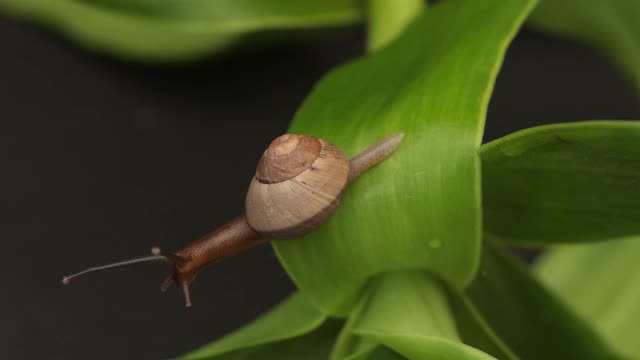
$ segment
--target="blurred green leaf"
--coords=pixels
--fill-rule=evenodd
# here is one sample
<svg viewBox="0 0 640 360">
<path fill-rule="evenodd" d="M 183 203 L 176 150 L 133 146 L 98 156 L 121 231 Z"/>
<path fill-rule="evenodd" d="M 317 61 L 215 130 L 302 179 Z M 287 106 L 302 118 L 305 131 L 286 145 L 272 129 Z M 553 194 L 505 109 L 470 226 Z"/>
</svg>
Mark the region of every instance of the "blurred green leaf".
<svg viewBox="0 0 640 360">
<path fill-rule="evenodd" d="M 516 259 L 506 254 L 487 241 L 484 250 L 478 275 L 474 281 L 465 291 L 470 300 L 498 336 L 522 359 L 579 359 L 583 360 L 598 359 L 618 359 L 594 330 L 573 313 L 565 303 L 556 298 L 532 276 L 527 268 Z"/>
<path fill-rule="evenodd" d="M 314 359 L 326 359 L 342 324 L 338 321 L 327 321 L 327 317 L 312 306 L 308 302 L 301 294 L 295 294 L 277 307 L 245 327 L 213 343 L 182 357 L 185 360 L 207 359 L 214 360 L 269 359 L 297 358 Z"/>
<path fill-rule="evenodd" d="M 385 347 L 381 346 L 376 348 L 371 352 L 359 356 L 351 357 L 344 360 L 402 360 L 407 359 L 400 355 Z"/>
<path fill-rule="evenodd" d="M 333 71 L 318 84 L 296 115 L 290 131 L 322 137 L 341 147 L 350 155 L 354 155 L 388 133 L 402 131 L 407 135 L 400 148 L 391 158 L 362 176 L 347 190 L 341 206 L 330 221 L 305 238 L 273 243 L 280 260 L 297 285 L 315 305 L 329 313 L 345 315 L 355 304 L 367 279 L 376 274 L 395 269 L 414 268 L 432 270 L 458 288 L 468 284 L 475 274 L 480 250 L 480 192 L 478 151 L 489 97 L 506 48 L 535 1 L 525 0 L 492 0 L 478 1 L 449 0 L 435 5 L 422 15 L 392 44 L 362 59 Z"/>
<path fill-rule="evenodd" d="M 421 14 L 428 4 L 423 0 L 396 0 L 392 1 L 384 0 L 367 0 L 367 46 L 369 50 L 377 50 L 387 45 L 397 38 L 416 17 Z"/>
<path fill-rule="evenodd" d="M 453 313 L 455 317 L 458 331 L 463 342 L 486 353 L 491 355 L 497 359 L 506 360 L 518 360 L 519 358 L 499 337 L 488 324 L 466 295 L 456 292 L 450 291 L 449 298 Z"/>
<path fill-rule="evenodd" d="M 610 56 L 632 79 L 640 91 L 640 22 L 640 0 L 542 0 L 529 19 L 529 24 L 542 31 L 576 40 L 595 47 Z M 590 74 L 584 74 L 586 79 Z"/>
<path fill-rule="evenodd" d="M 640 122 L 596 121 L 543 126 L 524 130 L 494 141 L 482 147 L 483 197 L 484 232 L 490 237 L 517 243 L 533 244 L 598 241 L 640 233 L 640 142 Z"/>
<path fill-rule="evenodd" d="M 294 359 L 317 360 L 326 360 L 342 323 L 336 320 L 329 320 L 318 328 L 307 334 L 279 342 L 266 344 L 261 346 L 253 347 L 213 356 L 202 356 L 188 357 L 185 359 L 198 360 L 273 360 Z"/>
<path fill-rule="evenodd" d="M 640 353 L 639 329 L 640 319 L 640 236 L 625 239 L 594 244 L 575 245 L 558 247 L 546 253 L 536 267 L 537 273 L 543 282 L 557 295 L 574 309 L 587 323 L 591 324 L 620 355 L 629 359 L 637 359 Z"/>
<path fill-rule="evenodd" d="M 460 342 L 456 331 L 456 327 L 443 286 L 436 278 L 424 271 L 399 271 L 386 273 L 376 278 L 372 283 L 372 288 L 365 299 L 361 309 L 355 312 L 349 320 L 352 324 L 351 329 L 354 335 L 374 340 L 387 346 L 396 352 L 410 359 L 426 359 L 430 360 L 447 359 L 494 359 L 489 356 Z"/>
<path fill-rule="evenodd" d="M 299 29 L 350 24 L 360 20 L 362 10 L 357 0 L 130 0 L 0 0 L 0 10 L 55 27 L 85 46 L 98 51 L 111 53 L 124 58 L 148 61 L 176 61 L 194 58 L 225 49 L 241 40 L 244 36 L 267 30 Z"/>
</svg>

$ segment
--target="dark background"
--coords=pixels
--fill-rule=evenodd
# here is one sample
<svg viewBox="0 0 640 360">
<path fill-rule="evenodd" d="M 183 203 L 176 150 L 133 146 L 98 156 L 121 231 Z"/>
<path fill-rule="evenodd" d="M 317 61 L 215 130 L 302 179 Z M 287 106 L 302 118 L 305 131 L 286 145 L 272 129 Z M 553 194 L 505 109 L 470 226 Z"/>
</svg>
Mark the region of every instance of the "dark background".
<svg viewBox="0 0 640 360">
<path fill-rule="evenodd" d="M 175 250 L 241 212 L 245 192 L 260 153 L 272 138 L 284 132 L 296 109 L 316 81 L 331 68 L 362 53 L 364 34 L 360 27 L 352 27 L 324 42 L 289 46 L 233 55 L 181 67 L 147 67 L 123 63 L 91 54 L 48 31 L 0 17 L 0 240 L 2 245 L 0 313 L 0 358 L 9 359 L 157 359 L 178 355 L 206 343 L 249 321 L 295 289 L 268 246 L 261 246 L 226 261 L 203 273 L 192 288 L 194 308 L 185 310 L 180 293 L 174 288 L 162 297 L 157 289 L 169 270 L 157 263 L 95 275 L 63 288 L 60 276 L 87 266 L 147 253 L 152 244 Z M 640 119 L 640 105 L 633 87 L 601 56 L 588 48 L 525 31 L 510 48 L 490 105 L 485 140 L 491 140 L 522 128 L 546 123 L 595 119 Z"/>
</svg>

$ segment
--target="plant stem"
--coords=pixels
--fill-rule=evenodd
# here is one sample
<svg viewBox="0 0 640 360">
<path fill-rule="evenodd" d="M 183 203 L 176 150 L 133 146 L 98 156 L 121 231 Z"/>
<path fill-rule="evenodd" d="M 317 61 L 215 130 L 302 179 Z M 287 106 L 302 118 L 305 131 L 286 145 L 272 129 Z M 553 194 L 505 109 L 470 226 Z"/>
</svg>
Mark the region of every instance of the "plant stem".
<svg viewBox="0 0 640 360">
<path fill-rule="evenodd" d="M 368 0 L 368 36 L 367 47 L 369 52 L 375 51 L 385 46 L 399 36 L 405 28 L 415 17 L 421 13 L 426 6 L 425 0 Z"/>
</svg>

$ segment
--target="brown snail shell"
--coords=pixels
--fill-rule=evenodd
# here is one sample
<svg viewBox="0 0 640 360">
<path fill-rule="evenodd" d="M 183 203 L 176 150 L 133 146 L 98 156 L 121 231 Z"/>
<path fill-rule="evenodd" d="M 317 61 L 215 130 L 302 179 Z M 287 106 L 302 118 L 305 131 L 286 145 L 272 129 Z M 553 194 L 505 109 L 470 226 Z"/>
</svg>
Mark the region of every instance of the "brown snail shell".
<svg viewBox="0 0 640 360">
<path fill-rule="evenodd" d="M 285 134 L 275 139 L 263 154 L 249 188 L 245 203 L 247 221 L 252 228 L 265 237 L 279 239 L 300 237 L 312 231 L 328 219 L 338 206 L 349 181 L 350 162 L 346 155 L 337 147 L 324 140 L 297 134 Z"/>
</svg>

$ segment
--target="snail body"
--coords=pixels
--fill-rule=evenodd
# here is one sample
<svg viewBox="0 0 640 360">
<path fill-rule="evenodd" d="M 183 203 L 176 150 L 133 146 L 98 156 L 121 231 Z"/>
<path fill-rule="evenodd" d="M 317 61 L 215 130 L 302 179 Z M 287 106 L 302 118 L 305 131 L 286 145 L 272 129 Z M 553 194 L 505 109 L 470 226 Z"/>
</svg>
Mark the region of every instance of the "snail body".
<svg viewBox="0 0 640 360">
<path fill-rule="evenodd" d="M 268 240 L 290 239 L 306 235 L 325 223 L 336 210 L 348 185 L 364 171 L 387 158 L 398 147 L 404 136 L 400 133 L 387 136 L 363 152 L 351 159 L 339 148 L 325 140 L 305 135 L 285 134 L 272 141 L 259 160 L 255 175 L 251 181 L 245 201 L 245 213 L 174 253 L 162 252 L 158 248 L 151 249 L 154 255 L 92 268 L 63 278 L 63 283 L 67 284 L 75 278 L 86 273 L 147 261 L 161 261 L 170 263 L 174 269 L 161 288 L 164 292 L 174 281 L 182 287 L 187 307 L 191 306 L 189 286 L 201 269 L 224 258 Z"/>
</svg>

